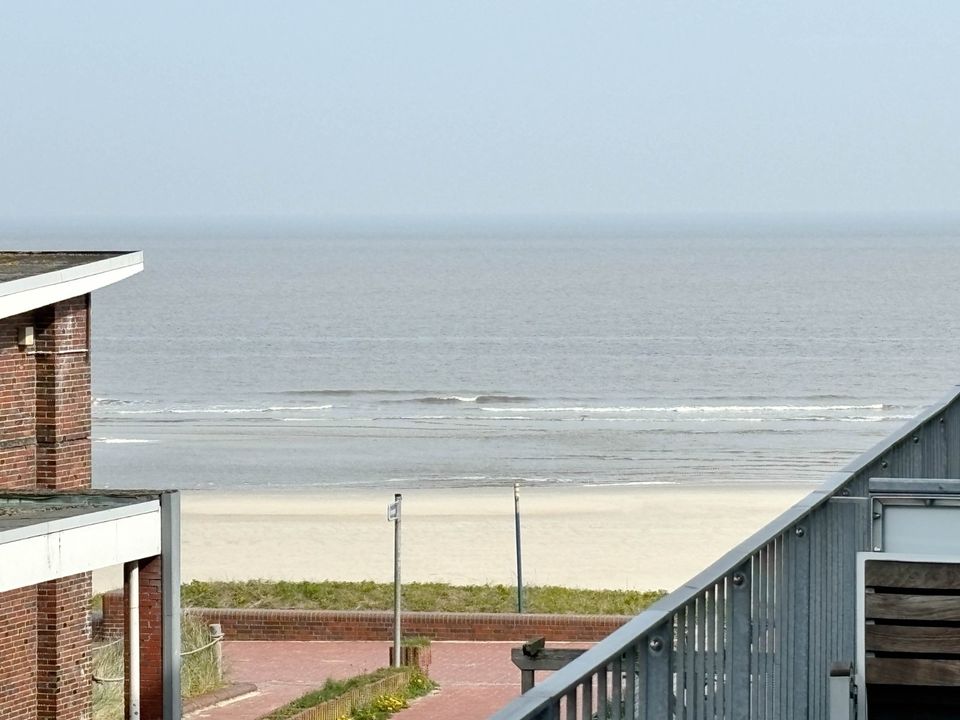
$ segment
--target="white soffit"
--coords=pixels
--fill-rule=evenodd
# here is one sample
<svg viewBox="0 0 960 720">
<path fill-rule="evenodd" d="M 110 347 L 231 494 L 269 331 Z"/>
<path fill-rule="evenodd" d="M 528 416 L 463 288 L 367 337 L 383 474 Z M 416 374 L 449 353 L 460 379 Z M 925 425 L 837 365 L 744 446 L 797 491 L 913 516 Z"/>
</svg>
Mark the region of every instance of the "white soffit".
<svg viewBox="0 0 960 720">
<path fill-rule="evenodd" d="M 143 253 L 138 251 L 99 260 L 64 269 L 0 283 L 0 319 L 42 307 L 74 297 L 81 296 L 129 277 L 143 271 Z"/>
<path fill-rule="evenodd" d="M 0 533 L 0 592 L 161 554 L 161 522 L 159 501 L 152 500 L 70 517 L 35 523 Z"/>
</svg>

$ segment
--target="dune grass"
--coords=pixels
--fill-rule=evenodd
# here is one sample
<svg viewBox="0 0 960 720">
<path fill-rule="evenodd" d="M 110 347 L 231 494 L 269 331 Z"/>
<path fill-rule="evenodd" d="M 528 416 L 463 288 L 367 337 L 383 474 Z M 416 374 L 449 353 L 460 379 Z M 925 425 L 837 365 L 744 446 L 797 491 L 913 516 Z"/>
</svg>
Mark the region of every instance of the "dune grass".
<svg viewBox="0 0 960 720">
<path fill-rule="evenodd" d="M 387 610 L 393 607 L 393 585 L 389 583 L 328 581 L 322 582 L 296 582 L 252 580 L 232 582 L 212 581 L 194 581 L 182 587 L 182 602 L 185 607 L 344 610 Z M 587 590 L 554 586 L 530 586 L 525 589 L 524 612 L 554 614 L 589 614 L 634 615 L 664 595 L 664 591 Z M 458 586 L 439 583 L 410 583 L 403 586 L 403 608 L 408 611 L 509 613 L 516 611 L 516 587 L 501 585 Z"/>
<path fill-rule="evenodd" d="M 215 689 L 222 684 L 215 662 L 215 648 L 211 648 L 183 657 L 181 667 L 181 685 L 183 697 L 193 697 Z M 122 720 L 124 686 L 122 682 L 95 682 L 93 686 L 93 720 Z M 94 648 L 92 661 L 93 677 L 109 680 L 123 678 L 123 643 L 115 641 Z M 182 648 L 188 650 L 206 645 L 210 640 L 209 630 L 199 619 L 184 615 L 181 626 Z"/>
</svg>

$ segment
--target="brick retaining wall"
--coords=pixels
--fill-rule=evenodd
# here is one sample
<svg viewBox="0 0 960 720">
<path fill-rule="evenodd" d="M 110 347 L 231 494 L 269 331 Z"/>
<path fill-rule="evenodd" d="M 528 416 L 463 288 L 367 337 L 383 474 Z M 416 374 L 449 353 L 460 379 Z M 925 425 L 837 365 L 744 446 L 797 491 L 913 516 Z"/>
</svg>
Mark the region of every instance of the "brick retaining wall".
<svg viewBox="0 0 960 720">
<path fill-rule="evenodd" d="M 404 636 L 425 636 L 435 640 L 485 641 L 520 641 L 542 636 L 549 641 L 573 641 L 596 642 L 623 625 L 632 616 L 562 615 L 495 613 L 458 613 L 404 612 L 402 618 Z M 268 610 L 262 609 L 193 609 L 187 611 L 202 618 L 204 623 L 220 623 L 228 640 L 392 640 L 393 612 L 371 611 Z M 102 633 L 113 636 L 122 631 L 122 597 L 109 593 L 104 595 Z"/>
<path fill-rule="evenodd" d="M 598 641 L 625 623 L 630 618 L 617 616 L 552 615 L 475 613 L 445 613 L 409 612 L 402 615 L 402 627 L 405 635 L 425 636 L 437 640 L 492 641 L 516 641 L 542 636 L 551 641 Z M 249 610 L 227 609 L 193 609 L 208 623 L 220 623 L 227 638 L 235 640 L 388 640 L 392 638 L 392 612 L 357 611 Z"/>
</svg>

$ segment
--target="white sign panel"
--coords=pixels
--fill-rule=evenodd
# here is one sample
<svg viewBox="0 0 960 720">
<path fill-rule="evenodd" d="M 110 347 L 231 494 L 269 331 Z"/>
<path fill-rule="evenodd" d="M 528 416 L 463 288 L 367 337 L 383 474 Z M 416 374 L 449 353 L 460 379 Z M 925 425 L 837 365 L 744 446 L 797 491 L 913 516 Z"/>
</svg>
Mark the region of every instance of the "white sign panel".
<svg viewBox="0 0 960 720">
<path fill-rule="evenodd" d="M 400 501 L 395 501 L 387 505 L 387 521 L 396 521 L 400 519 Z"/>
</svg>

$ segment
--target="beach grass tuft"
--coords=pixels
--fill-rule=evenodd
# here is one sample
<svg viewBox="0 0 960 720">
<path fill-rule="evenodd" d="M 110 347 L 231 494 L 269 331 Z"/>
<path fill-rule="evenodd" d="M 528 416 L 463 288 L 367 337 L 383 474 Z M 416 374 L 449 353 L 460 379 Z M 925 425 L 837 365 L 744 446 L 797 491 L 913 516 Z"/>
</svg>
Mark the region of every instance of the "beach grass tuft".
<svg viewBox="0 0 960 720">
<path fill-rule="evenodd" d="M 390 610 L 393 603 L 393 587 L 392 583 L 326 581 L 322 582 L 249 580 L 245 581 L 194 581 L 182 586 L 182 604 L 187 607 L 339 610 Z M 596 590 L 549 586 L 528 586 L 524 594 L 524 611 L 530 613 L 608 615 L 635 615 L 664 595 L 665 591 Z M 438 583 L 410 583 L 403 586 L 403 608 L 409 611 L 469 613 L 479 612 L 506 613 L 516 612 L 517 592 L 515 587 L 502 585 L 477 585 L 461 586 Z"/>
<path fill-rule="evenodd" d="M 124 685 L 122 681 L 124 670 L 124 647 L 121 641 L 111 641 L 94 648 L 92 654 L 92 670 L 94 677 L 101 679 L 93 685 L 93 720 L 123 720 Z M 216 662 L 215 650 L 211 647 L 202 651 L 185 656 L 181 665 L 181 684 L 183 697 L 193 697 L 212 691 L 223 684 Z M 209 629 L 198 618 L 183 616 L 181 624 L 182 646 L 185 650 L 202 647 L 210 641 Z"/>
</svg>

